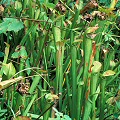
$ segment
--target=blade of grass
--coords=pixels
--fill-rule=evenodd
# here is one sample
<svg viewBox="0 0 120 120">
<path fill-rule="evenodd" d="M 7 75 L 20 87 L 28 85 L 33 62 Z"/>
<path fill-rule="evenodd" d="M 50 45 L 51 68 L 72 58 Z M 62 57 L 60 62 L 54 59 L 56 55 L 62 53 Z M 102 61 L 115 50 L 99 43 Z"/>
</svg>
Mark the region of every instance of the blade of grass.
<svg viewBox="0 0 120 120">
<path fill-rule="evenodd" d="M 26 116 L 32 106 L 33 103 L 37 96 L 37 94 L 35 94 L 32 98 L 30 102 L 27 107 L 23 113 L 23 116 Z"/>
</svg>

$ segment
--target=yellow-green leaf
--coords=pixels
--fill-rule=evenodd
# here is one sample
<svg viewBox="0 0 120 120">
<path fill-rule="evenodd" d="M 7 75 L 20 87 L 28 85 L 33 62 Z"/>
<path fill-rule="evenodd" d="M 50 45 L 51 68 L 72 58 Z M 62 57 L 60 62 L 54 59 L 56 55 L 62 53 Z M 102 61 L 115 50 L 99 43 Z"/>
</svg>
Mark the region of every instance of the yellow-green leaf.
<svg viewBox="0 0 120 120">
<path fill-rule="evenodd" d="M 94 61 L 93 63 L 92 72 L 95 73 L 99 72 L 102 66 L 102 64 L 98 61 Z"/>
<path fill-rule="evenodd" d="M 5 89 L 13 84 L 22 80 L 23 78 L 24 77 L 20 76 L 17 78 L 11 79 L 2 81 L 1 83 L 0 81 L 0 91 L 4 89 Z"/>
<path fill-rule="evenodd" d="M 115 72 L 111 70 L 108 70 L 104 72 L 103 75 L 104 76 L 111 76 L 115 74 Z"/>
<path fill-rule="evenodd" d="M 110 8 L 113 8 L 113 10 L 116 5 L 118 1 L 119 0 L 112 0 L 111 5 L 110 3 Z"/>
<path fill-rule="evenodd" d="M 3 68 L 1 69 L 3 69 L 3 73 L 9 78 L 13 76 L 16 72 L 14 65 L 13 66 L 12 62 L 11 62 L 7 64 L 3 64 Z"/>
</svg>

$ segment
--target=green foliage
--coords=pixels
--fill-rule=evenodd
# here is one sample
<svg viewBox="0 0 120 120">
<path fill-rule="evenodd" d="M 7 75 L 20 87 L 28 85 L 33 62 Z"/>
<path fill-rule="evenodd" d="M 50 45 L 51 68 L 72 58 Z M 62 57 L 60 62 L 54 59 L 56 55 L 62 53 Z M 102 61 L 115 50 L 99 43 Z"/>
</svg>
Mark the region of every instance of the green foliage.
<svg viewBox="0 0 120 120">
<path fill-rule="evenodd" d="M 0 119 L 2 119 L 5 115 L 7 113 L 7 109 L 3 109 L 1 110 L 0 111 Z"/>
<path fill-rule="evenodd" d="M 8 18 L 4 18 L 2 23 L 0 23 L 0 35 L 2 33 L 6 33 L 8 31 L 12 31 L 17 32 L 23 28 L 24 27 L 22 22 L 17 20 L 18 19 Z"/>
<path fill-rule="evenodd" d="M 0 2 L 6 4 L 6 7 L 0 21 L 0 87 L 1 91 L 0 106 L 0 120 L 4 116 L 4 120 L 9 119 L 21 119 L 57 120 L 88 120 L 86 119 L 94 120 L 98 119 L 102 120 L 107 119 L 119 119 L 120 115 L 120 75 L 120 38 L 119 34 L 120 28 L 119 17 L 119 7 L 120 1 L 117 2 L 109 0 L 98 0 L 95 6 L 87 0 L 85 1 L 78 0 L 80 4 L 72 0 L 65 1 L 51 0 L 12 0 L 12 3 L 8 0 L 4 0 Z"/>
<path fill-rule="evenodd" d="M 57 109 L 53 108 L 55 110 L 56 114 L 54 114 L 58 117 L 56 118 L 53 119 L 55 120 L 73 120 L 67 115 L 63 115 L 63 113 L 57 111 Z"/>
<path fill-rule="evenodd" d="M 9 78 L 11 78 L 16 72 L 14 65 L 13 66 L 12 62 L 11 62 L 7 64 L 3 64 L 3 68 L 2 69 L 4 74 Z"/>
<path fill-rule="evenodd" d="M 119 0 L 116 6 L 118 9 L 120 6 L 120 2 Z"/>
<path fill-rule="evenodd" d="M 111 2 L 111 0 L 99 0 L 99 2 L 108 7 L 109 7 L 109 6 Z M 116 3 L 116 8 L 119 8 L 120 6 L 120 1 L 118 0 L 117 5 Z"/>
<path fill-rule="evenodd" d="M 0 57 L 3 57 L 4 55 L 4 53 L 2 52 L 0 52 Z"/>
<path fill-rule="evenodd" d="M 21 58 L 19 57 L 26 59 L 28 56 L 24 46 L 17 46 L 14 53 L 13 53 L 11 57 L 14 58 Z"/>
<path fill-rule="evenodd" d="M 100 0 L 100 3 L 103 3 L 105 6 L 109 6 L 111 1 L 112 0 Z"/>
</svg>

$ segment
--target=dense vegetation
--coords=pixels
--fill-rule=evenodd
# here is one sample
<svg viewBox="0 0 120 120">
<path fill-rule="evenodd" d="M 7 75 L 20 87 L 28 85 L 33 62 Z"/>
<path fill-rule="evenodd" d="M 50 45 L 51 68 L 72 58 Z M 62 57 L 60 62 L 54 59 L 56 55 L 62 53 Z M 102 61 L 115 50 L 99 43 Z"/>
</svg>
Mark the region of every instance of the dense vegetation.
<svg viewBox="0 0 120 120">
<path fill-rule="evenodd" d="M 120 1 L 116 0 L 63 0 L 57 1 L 59 0 L 0 0 L 0 74 L 0 120 L 12 120 L 10 119 L 19 120 L 64 120 L 111 120 L 120 119 L 120 8 Z"/>
</svg>

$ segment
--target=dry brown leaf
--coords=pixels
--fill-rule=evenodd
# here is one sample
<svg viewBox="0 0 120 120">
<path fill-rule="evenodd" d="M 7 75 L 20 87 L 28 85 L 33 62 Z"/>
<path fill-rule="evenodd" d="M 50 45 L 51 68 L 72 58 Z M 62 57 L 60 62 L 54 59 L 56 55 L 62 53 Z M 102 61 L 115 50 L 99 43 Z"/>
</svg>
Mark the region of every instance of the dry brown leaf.
<svg viewBox="0 0 120 120">
<path fill-rule="evenodd" d="M 15 120 L 32 120 L 26 116 L 17 116 L 19 117 L 12 119 Z"/>
<path fill-rule="evenodd" d="M 0 16 L 2 16 L 4 11 L 4 8 L 1 4 L 0 6 Z"/>
<path fill-rule="evenodd" d="M 91 0 L 90 2 L 86 4 L 86 6 L 79 12 L 82 14 L 83 14 L 92 9 L 98 7 L 98 2 L 97 4 L 96 0 Z"/>
<path fill-rule="evenodd" d="M 61 12 L 63 13 L 66 12 L 66 7 L 60 2 L 58 2 L 57 6 L 56 4 L 56 9 Z"/>
<path fill-rule="evenodd" d="M 21 95 L 28 94 L 29 88 L 29 84 L 27 83 L 19 83 L 17 87 L 17 93 L 18 91 Z"/>
</svg>

